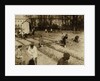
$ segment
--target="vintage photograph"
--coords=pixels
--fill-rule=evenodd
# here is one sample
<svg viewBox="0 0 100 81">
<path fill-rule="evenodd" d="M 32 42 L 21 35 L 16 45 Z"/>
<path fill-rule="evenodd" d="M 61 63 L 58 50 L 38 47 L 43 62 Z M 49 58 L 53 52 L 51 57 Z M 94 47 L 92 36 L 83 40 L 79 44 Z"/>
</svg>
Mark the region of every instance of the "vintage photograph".
<svg viewBox="0 0 100 81">
<path fill-rule="evenodd" d="M 25 14 L 27 15 L 23 15 L 17 14 L 19 15 L 15 15 L 15 65 L 84 65 L 84 28 L 84 15 L 31 15 Z"/>
</svg>

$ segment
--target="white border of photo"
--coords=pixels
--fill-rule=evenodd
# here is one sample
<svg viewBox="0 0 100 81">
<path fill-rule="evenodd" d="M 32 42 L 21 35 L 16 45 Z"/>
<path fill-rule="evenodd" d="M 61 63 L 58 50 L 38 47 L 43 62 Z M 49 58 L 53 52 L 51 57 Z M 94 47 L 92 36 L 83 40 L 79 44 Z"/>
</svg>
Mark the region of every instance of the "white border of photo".
<svg viewBox="0 0 100 81">
<path fill-rule="evenodd" d="M 95 6 L 93 5 L 5 5 L 5 76 L 95 76 Z M 16 14 L 23 15 L 84 15 L 84 51 L 84 65 L 33 65 L 35 66 L 27 65 L 15 65 L 15 16 Z"/>
</svg>

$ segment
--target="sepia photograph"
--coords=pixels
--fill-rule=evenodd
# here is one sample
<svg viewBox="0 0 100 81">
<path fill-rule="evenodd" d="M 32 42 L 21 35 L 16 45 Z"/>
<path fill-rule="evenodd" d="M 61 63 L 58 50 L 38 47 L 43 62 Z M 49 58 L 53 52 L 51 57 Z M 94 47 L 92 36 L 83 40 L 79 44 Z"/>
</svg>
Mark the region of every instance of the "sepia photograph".
<svg viewBox="0 0 100 81">
<path fill-rule="evenodd" d="M 8 76 L 94 76 L 95 74 L 95 49 L 94 51 L 95 43 L 95 31 L 95 6 L 93 5 L 6 5 L 5 8 L 5 51 L 5 75 Z"/>
<path fill-rule="evenodd" d="M 15 65 L 84 65 L 84 15 L 15 15 Z"/>
</svg>

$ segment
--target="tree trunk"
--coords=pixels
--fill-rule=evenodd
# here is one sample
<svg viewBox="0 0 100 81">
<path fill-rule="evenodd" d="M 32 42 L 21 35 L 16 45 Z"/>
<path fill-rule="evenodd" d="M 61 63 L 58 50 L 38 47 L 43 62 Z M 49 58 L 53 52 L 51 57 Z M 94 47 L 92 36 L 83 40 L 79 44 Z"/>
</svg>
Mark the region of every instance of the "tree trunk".
<svg viewBox="0 0 100 81">
<path fill-rule="evenodd" d="M 75 34 L 76 30 L 74 25 L 74 30 L 73 30 Z"/>
<path fill-rule="evenodd" d="M 73 21 L 72 19 L 73 24 L 72 22 L 73 26 L 73 30 L 75 34 L 76 31 L 76 24 L 77 20 L 75 15 L 73 15 Z"/>
<path fill-rule="evenodd" d="M 63 15 L 62 17 L 62 25 L 63 23 Z"/>
</svg>

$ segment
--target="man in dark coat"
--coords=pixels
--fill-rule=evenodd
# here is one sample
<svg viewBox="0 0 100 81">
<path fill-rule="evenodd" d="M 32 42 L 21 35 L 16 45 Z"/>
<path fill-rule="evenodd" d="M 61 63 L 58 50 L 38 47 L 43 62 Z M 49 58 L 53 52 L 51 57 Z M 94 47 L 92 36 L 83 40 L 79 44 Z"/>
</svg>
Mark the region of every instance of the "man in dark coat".
<svg viewBox="0 0 100 81">
<path fill-rule="evenodd" d="M 66 47 L 68 36 L 68 34 L 66 34 L 63 39 L 64 48 L 65 47 Z"/>
<path fill-rule="evenodd" d="M 58 61 L 57 65 L 68 65 L 68 61 L 70 57 L 70 54 L 68 53 L 64 53 L 63 57 Z"/>
</svg>

